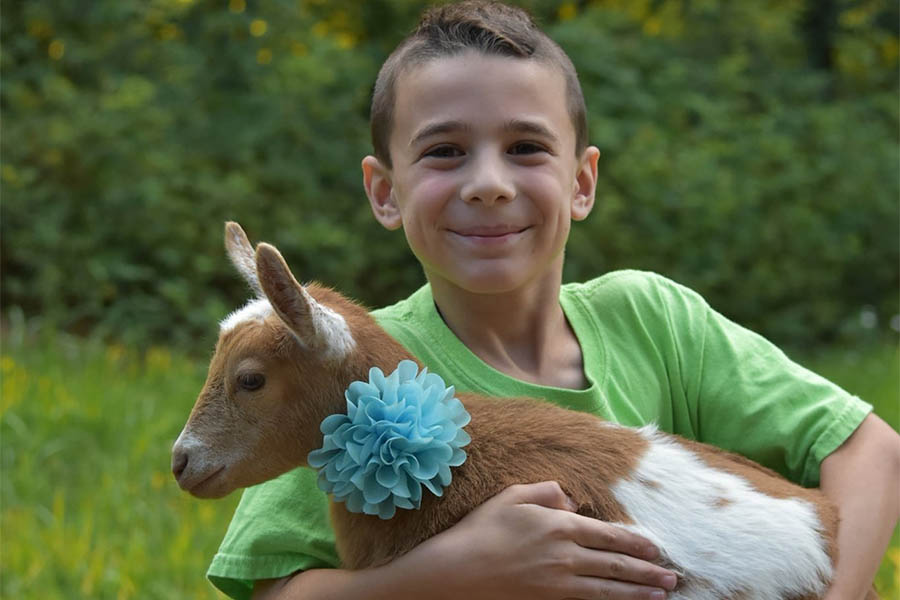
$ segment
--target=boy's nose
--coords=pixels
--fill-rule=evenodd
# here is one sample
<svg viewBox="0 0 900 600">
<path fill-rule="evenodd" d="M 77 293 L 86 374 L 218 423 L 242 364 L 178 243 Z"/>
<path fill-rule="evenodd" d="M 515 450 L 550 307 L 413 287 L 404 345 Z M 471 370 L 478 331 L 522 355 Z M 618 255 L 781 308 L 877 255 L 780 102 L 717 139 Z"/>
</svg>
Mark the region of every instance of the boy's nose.
<svg viewBox="0 0 900 600">
<path fill-rule="evenodd" d="M 471 170 L 461 190 L 462 199 L 467 202 L 480 202 L 488 206 L 492 205 L 496 202 L 511 201 L 515 195 L 515 190 L 510 174 L 501 160 L 491 159 L 483 159 L 473 162 Z"/>
</svg>

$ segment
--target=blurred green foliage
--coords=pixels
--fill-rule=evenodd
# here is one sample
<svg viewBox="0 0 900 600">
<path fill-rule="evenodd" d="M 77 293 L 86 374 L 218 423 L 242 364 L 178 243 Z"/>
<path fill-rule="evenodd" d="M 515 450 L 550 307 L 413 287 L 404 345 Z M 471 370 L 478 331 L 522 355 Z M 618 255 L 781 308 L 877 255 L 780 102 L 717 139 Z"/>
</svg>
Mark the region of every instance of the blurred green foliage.
<svg viewBox="0 0 900 600">
<path fill-rule="evenodd" d="M 98 0 L 92 3 L 3 1 L 0 107 L 3 112 L 0 242 L 3 304 L 67 329 L 95 333 L 142 345 L 161 341 L 185 347 L 210 347 L 216 322 L 248 295 L 222 252 L 222 222 L 240 220 L 253 239 L 277 243 L 299 276 L 323 281 L 375 307 L 404 297 L 422 282 L 421 271 L 400 235 L 382 231 L 371 217 L 362 189 L 359 161 L 369 150 L 367 114 L 370 89 L 381 60 L 414 24 L 424 3 L 417 0 Z M 569 248 L 566 279 L 584 279 L 623 266 L 656 270 L 695 288 L 722 312 L 784 344 L 859 338 L 886 326 L 898 310 L 898 9 L 895 3 L 867 0 L 804 1 L 622 0 L 551 2 L 523 1 L 568 52 L 579 70 L 589 108 L 592 140 L 602 150 L 598 208 L 587 222 L 575 226 Z"/>
</svg>

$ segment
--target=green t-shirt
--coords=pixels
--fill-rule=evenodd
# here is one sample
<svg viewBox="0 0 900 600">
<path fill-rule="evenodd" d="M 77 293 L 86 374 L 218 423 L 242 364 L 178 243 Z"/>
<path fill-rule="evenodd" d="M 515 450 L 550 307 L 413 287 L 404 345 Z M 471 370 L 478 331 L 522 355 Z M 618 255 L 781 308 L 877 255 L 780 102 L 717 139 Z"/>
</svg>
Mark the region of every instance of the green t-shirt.
<svg viewBox="0 0 900 600">
<path fill-rule="evenodd" d="M 698 294 L 656 274 L 621 270 L 582 284 L 564 284 L 559 299 L 581 346 L 588 389 L 576 390 L 548 387 L 516 380 L 488 366 L 464 346 L 441 320 L 427 285 L 400 303 L 372 312 L 380 324 L 428 367 L 460 390 L 495 396 L 531 396 L 633 427 L 655 422 L 661 429 L 737 452 L 765 465 L 806 486 L 818 486 L 820 462 L 853 432 L 872 407 L 830 382 L 791 361 L 771 343 L 714 312 Z M 207 575 L 219 589 L 236 599 L 249 598 L 253 580 L 285 576 L 298 570 L 338 566 L 325 494 L 316 487 L 314 471 L 301 467 L 274 480 L 245 490 L 225 537 Z"/>
</svg>

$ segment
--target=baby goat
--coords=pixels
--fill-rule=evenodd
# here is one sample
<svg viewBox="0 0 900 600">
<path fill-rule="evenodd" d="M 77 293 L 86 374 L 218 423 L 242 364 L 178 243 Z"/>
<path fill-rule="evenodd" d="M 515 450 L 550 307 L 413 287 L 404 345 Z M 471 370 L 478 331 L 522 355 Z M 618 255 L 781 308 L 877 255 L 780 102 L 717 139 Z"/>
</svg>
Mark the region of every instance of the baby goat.
<svg viewBox="0 0 900 600">
<path fill-rule="evenodd" d="M 634 429 L 611 424 L 596 417 L 535 400 L 489 398 L 471 394 L 457 394 L 471 416 L 466 462 L 453 470 L 452 482 L 440 498 L 425 492 L 419 510 L 400 510 L 390 520 L 348 511 L 344 503 L 330 503 L 338 551 L 345 568 L 358 569 L 387 562 L 458 522 L 470 511 L 512 484 L 556 480 L 577 505 L 580 514 L 621 525 L 655 542 L 664 556 L 660 563 L 682 574 L 672 599 L 801 599 L 822 597 L 831 578 L 837 523 L 837 512 L 818 491 L 801 488 L 747 459 L 647 427 Z M 222 497 L 235 489 L 261 483 L 307 462 L 307 454 L 323 445 L 320 423 L 329 415 L 346 412 L 345 390 L 352 381 L 367 380 L 371 366 L 390 374 L 403 359 L 416 360 L 374 322 L 366 310 L 324 286 L 298 284 L 277 249 L 262 242 L 254 251 L 241 228 L 235 222 L 226 224 L 226 246 L 232 261 L 258 297 L 224 320 L 206 383 L 173 450 L 173 470 L 181 487 L 197 497 Z"/>
</svg>

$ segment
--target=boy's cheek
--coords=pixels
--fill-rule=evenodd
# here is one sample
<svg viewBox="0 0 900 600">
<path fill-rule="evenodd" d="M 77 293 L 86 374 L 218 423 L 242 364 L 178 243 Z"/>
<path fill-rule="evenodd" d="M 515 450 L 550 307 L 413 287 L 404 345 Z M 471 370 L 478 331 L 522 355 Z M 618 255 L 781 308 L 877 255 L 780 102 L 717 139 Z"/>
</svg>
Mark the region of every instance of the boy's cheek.
<svg viewBox="0 0 900 600">
<path fill-rule="evenodd" d="M 455 195 L 455 186 L 449 177 L 442 177 L 439 172 L 419 179 L 409 191 L 406 197 L 407 203 L 414 202 L 422 208 L 427 208 L 428 205 L 437 205 L 450 198 Z"/>
</svg>

